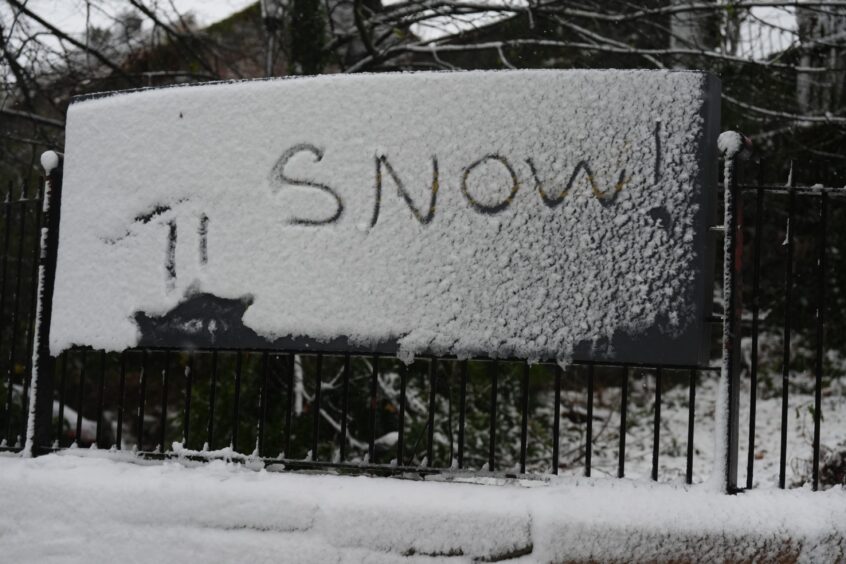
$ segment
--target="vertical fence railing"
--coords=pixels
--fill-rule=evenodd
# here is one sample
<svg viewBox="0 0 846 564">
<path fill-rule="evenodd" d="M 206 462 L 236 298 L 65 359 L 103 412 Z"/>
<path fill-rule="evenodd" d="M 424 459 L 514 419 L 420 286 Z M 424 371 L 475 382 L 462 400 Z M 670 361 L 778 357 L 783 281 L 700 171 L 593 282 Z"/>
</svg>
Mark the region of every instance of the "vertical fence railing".
<svg viewBox="0 0 846 564">
<path fill-rule="evenodd" d="M 761 423 L 757 415 L 761 369 L 761 336 L 765 331 L 771 339 L 777 335 L 781 347 L 777 373 L 781 385 L 778 391 L 778 454 L 776 485 L 781 489 L 801 482 L 789 483 L 788 470 L 791 457 L 800 460 L 807 455 L 810 461 L 809 482 L 814 491 L 821 487 L 821 435 L 823 415 L 823 386 L 826 373 L 825 358 L 826 308 L 832 280 L 828 267 L 830 236 L 829 226 L 830 202 L 846 198 L 846 189 L 821 186 L 799 186 L 792 169 L 785 186 L 757 184 L 741 185 L 743 191 L 754 195 L 755 209 L 752 243 L 752 269 L 750 337 L 750 379 L 748 449 L 745 487 L 752 488 L 755 484 L 755 468 L 758 455 L 756 434 Z M 768 209 L 779 210 L 784 216 L 783 233 L 774 238 L 784 254 L 780 258 L 780 291 L 775 296 L 781 303 L 764 303 L 761 276 L 764 247 L 773 236 L 765 234 L 764 223 L 774 224 L 775 220 L 767 214 Z M 795 380 L 803 375 L 811 375 L 813 390 L 811 411 L 812 429 L 809 453 L 791 451 L 790 434 L 796 432 L 791 426 L 791 417 L 798 417 L 799 410 L 790 408 L 793 390 L 798 384 Z M 782 310 L 781 326 L 762 326 L 760 309 L 776 305 Z M 796 370 L 796 335 L 812 349 L 807 369 Z M 800 242 L 805 250 L 805 261 L 811 267 L 800 283 L 797 279 L 797 249 Z M 800 307 L 811 307 L 813 311 L 813 323 L 804 328 L 793 325 Z M 810 226 L 800 231 L 800 218 Z M 843 374 L 830 374 L 842 378 Z M 804 480 L 801 475 L 795 480 Z"/>
<path fill-rule="evenodd" d="M 779 488 L 785 488 L 786 473 L 789 391 L 791 332 L 791 318 L 789 314 L 792 307 L 793 286 L 794 214 L 796 198 L 796 194 L 793 171 L 791 170 L 788 183 L 788 198 L 787 233 L 785 243 L 787 251 L 786 266 L 784 276 L 784 304 L 785 312 L 789 312 L 784 316 L 783 333 L 782 387 L 779 475 Z"/>
<path fill-rule="evenodd" d="M 42 222 L 41 210 L 43 185 L 39 184 L 8 185 L 0 203 L 3 225 L 0 231 L 0 251 L 2 255 L 0 259 L 0 386 L 4 392 L 0 396 L 0 449 L 20 449 L 27 433 L 26 406 L 30 399 L 30 376 L 32 372 L 32 353 L 36 328 L 33 323 L 35 314 L 36 292 L 35 277 L 37 266 L 39 235 L 38 229 Z"/>
<path fill-rule="evenodd" d="M 816 491 L 819 487 L 820 459 L 820 440 L 822 409 L 821 403 L 823 368 L 825 317 L 826 295 L 826 254 L 828 202 L 828 192 L 822 192 L 819 198 L 818 241 L 818 270 L 817 274 L 818 294 L 818 301 L 816 313 L 815 357 L 814 410 L 814 416 L 812 472 L 812 488 Z"/>
<path fill-rule="evenodd" d="M 758 341 L 760 302 L 760 281 L 762 214 L 764 190 L 759 188 L 755 190 L 755 215 L 752 264 L 753 262 L 752 283 L 751 310 L 752 317 L 750 367 L 750 391 L 749 414 L 748 447 L 746 489 L 752 488 L 753 483 L 755 448 L 755 437 L 757 406 L 758 372 Z"/>
<path fill-rule="evenodd" d="M 742 298 L 741 277 L 741 261 L 743 229 L 741 200 L 738 191 L 738 167 L 744 148 L 744 140 L 741 134 L 729 131 L 720 135 L 719 144 L 724 159 L 723 186 L 723 259 L 722 263 L 724 312 L 723 319 L 721 379 L 717 403 L 717 436 L 716 469 L 723 465 L 724 478 L 722 482 L 725 490 L 730 493 L 737 489 L 738 422 L 739 418 L 740 322 Z"/>
<path fill-rule="evenodd" d="M 452 469 L 522 475 L 536 473 L 596 475 L 598 469 L 620 477 L 639 473 L 654 480 L 673 478 L 665 469 L 662 427 L 671 392 L 685 389 L 687 417 L 681 475 L 687 484 L 702 479 L 694 439 L 711 440 L 696 431 L 697 387 L 717 377 L 713 367 L 621 365 L 576 361 L 565 369 L 557 365 L 423 357 L 408 367 L 384 356 L 316 354 L 310 351 L 255 351 L 138 349 L 116 355 L 82 349 L 65 352 L 49 370 L 58 383 L 54 394 L 28 393 L 30 374 L 49 364 L 30 363 L 32 346 L 47 346 L 34 321 L 36 232 L 51 216 L 40 217 L 43 199 L 35 187 L 8 196 L 2 204 L 0 239 L 0 349 L 5 396 L 0 398 L 3 450 L 21 450 L 28 401 L 43 402 L 36 409 L 49 423 L 43 436 L 33 439 L 40 452 L 76 445 L 133 449 L 150 456 L 171 454 L 169 439 L 180 439 L 184 450 L 202 458 L 230 446 L 229 454 L 254 450 L 268 462 L 291 468 L 335 467 L 389 474 L 408 471 L 427 473 Z M 761 373 L 759 349 L 762 257 L 770 250 L 760 230 L 772 193 L 787 198 L 786 262 L 781 295 L 787 306 L 808 289 L 794 280 L 794 208 L 801 198 L 819 202 L 815 231 L 817 316 L 814 324 L 812 487 L 821 488 L 820 476 L 825 345 L 825 298 L 830 280 L 826 277 L 830 201 L 844 194 L 840 189 L 799 187 L 793 181 L 790 187 L 751 185 L 728 186 L 739 208 L 741 191 L 754 194 L 754 220 L 751 225 L 751 347 L 748 452 L 745 486 L 754 486 L 757 390 Z M 632 460 L 632 405 L 644 400 L 638 384 L 652 380 L 649 438 L 639 444 L 647 458 Z M 788 405 L 791 382 L 791 338 L 795 332 L 787 315 L 782 330 L 782 406 Z M 778 486 L 787 484 L 786 408 L 781 410 Z M 727 434 L 728 453 L 737 457 L 738 445 L 729 435 L 737 426 L 740 407 L 732 403 Z M 744 245 L 742 236 L 726 254 L 739 287 L 738 248 Z M 612 410 L 599 401 L 608 389 L 618 390 L 619 403 Z M 614 441 L 607 441 L 606 419 L 614 412 L 619 419 Z M 725 320 L 739 319 L 740 307 L 732 300 L 725 302 Z M 726 230 L 748 231 L 736 218 L 726 223 Z M 730 464 L 724 480 L 734 489 Z M 737 398 L 737 380 L 728 395 Z M 574 443 L 573 428 L 581 433 Z"/>
</svg>

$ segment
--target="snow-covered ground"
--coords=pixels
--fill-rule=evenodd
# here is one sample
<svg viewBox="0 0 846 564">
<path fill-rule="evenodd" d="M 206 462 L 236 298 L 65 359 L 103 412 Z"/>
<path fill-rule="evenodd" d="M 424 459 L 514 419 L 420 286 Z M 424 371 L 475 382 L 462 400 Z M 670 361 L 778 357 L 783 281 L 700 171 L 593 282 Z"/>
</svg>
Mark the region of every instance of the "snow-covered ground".
<svg viewBox="0 0 846 564">
<path fill-rule="evenodd" d="M 792 373 L 788 405 L 786 485 L 795 487 L 810 483 L 813 451 L 813 379 L 811 375 Z M 760 385 L 757 399 L 753 487 L 775 488 L 778 484 L 781 430 L 781 391 L 779 380 L 773 389 Z M 659 473 L 659 481 L 680 482 L 685 478 L 688 414 L 688 390 L 686 386 L 677 386 L 665 391 L 662 398 Z M 634 381 L 630 386 L 629 411 L 626 456 L 626 475 L 631 478 L 650 479 L 653 429 L 652 397 L 654 385 L 650 379 Z M 713 462 L 717 375 L 704 375 L 696 390 L 693 483 L 707 481 Z M 610 388 L 595 409 L 593 467 L 595 475 L 616 475 L 619 433 L 619 388 Z M 822 387 L 821 466 L 825 465 L 828 457 L 846 450 L 846 378 L 835 378 Z M 738 484 L 745 487 L 749 446 L 750 391 L 748 377 L 741 379 L 740 400 Z M 573 436 L 573 428 L 562 434 L 562 452 L 584 440 L 583 435 Z M 564 472 L 573 475 L 582 473 L 582 467 L 579 463 Z M 585 403 L 582 395 L 577 392 L 571 401 Z"/>
<path fill-rule="evenodd" d="M 816 493 L 803 489 L 786 491 L 758 490 L 735 496 L 719 495 L 702 486 L 687 488 L 605 478 L 510 481 L 496 480 L 497 484 L 458 483 L 454 475 L 427 481 L 278 473 L 217 461 L 196 467 L 176 462 L 141 464 L 86 450 L 31 459 L 0 456 L 0 552 L 5 562 L 182 562 L 188 560 L 210 562 L 393 562 L 406 555 L 409 562 L 496 560 L 555 562 L 575 560 L 726 559 L 768 558 L 820 562 L 845 558 L 846 492 L 839 488 Z"/>
</svg>

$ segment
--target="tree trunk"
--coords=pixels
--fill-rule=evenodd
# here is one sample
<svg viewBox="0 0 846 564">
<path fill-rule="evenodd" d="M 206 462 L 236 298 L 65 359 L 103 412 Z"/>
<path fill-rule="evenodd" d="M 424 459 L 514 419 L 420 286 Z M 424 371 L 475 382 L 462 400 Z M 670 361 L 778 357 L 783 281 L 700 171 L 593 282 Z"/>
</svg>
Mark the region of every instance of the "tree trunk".
<svg viewBox="0 0 846 564">
<path fill-rule="evenodd" d="M 692 49 L 706 51 L 716 50 L 720 44 L 720 22 L 719 13 L 716 9 L 706 11 L 690 11 L 675 13 L 670 16 L 670 49 Z M 677 56 L 673 65 L 676 68 L 691 68 L 694 64 L 695 58 L 682 56 Z M 671 0 L 670 5 L 683 5 L 690 4 L 689 0 Z M 716 8 L 716 0 L 707 0 L 707 3 L 714 4 Z"/>
<path fill-rule="evenodd" d="M 846 37 L 846 9 L 833 7 L 823 11 L 817 9 L 797 7 L 796 11 L 798 32 L 802 53 L 798 63 L 803 67 L 818 66 L 826 66 L 833 69 L 843 69 L 846 64 L 846 53 L 842 46 Z M 844 83 L 846 79 L 846 73 L 842 70 L 833 70 L 826 73 L 797 73 L 796 92 L 797 105 L 802 113 L 818 114 L 828 112 L 838 112 L 843 103 Z"/>
</svg>

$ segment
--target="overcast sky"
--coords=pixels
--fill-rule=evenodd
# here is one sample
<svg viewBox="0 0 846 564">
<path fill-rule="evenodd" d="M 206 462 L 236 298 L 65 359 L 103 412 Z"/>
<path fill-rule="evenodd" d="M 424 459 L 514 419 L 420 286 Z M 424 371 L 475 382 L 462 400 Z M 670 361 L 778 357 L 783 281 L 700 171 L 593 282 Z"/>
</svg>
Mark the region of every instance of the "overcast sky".
<svg viewBox="0 0 846 564">
<path fill-rule="evenodd" d="M 162 9 L 166 9 L 170 12 L 170 1 L 181 12 L 191 11 L 202 25 L 206 25 L 219 21 L 253 3 L 256 0 L 145 0 L 148 6 L 158 5 Z M 86 0 L 29 0 L 26 6 L 58 27 L 80 33 L 85 29 L 86 13 Z M 108 27 L 114 14 L 135 9 L 125 0 L 92 0 L 90 14 L 91 24 L 100 27 Z"/>
</svg>

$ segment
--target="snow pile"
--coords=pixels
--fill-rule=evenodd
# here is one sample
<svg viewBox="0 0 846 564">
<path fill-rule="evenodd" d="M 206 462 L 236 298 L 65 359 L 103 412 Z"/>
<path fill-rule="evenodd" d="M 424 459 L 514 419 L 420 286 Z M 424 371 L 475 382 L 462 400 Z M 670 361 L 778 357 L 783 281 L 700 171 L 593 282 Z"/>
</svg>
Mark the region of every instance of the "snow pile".
<svg viewBox="0 0 846 564">
<path fill-rule="evenodd" d="M 397 562 L 405 555 L 409 562 L 458 562 L 510 560 L 520 562 L 604 561 L 778 560 L 815 562 L 843 560 L 846 529 L 846 491 L 837 489 L 816 493 L 806 490 L 749 492 L 735 496 L 713 494 L 700 487 L 684 488 L 612 479 L 560 479 L 548 481 L 503 481 L 491 486 L 457 482 L 456 475 L 425 481 L 256 472 L 234 463 L 214 462 L 192 468 L 175 463 L 145 465 L 67 454 L 25 460 L 8 456 L 0 457 L 0 553 L 7 562 L 182 561 Z"/>
<path fill-rule="evenodd" d="M 73 103 L 68 113 L 62 226 L 51 342 L 54 354 L 74 344 L 114 350 L 138 344 L 137 311 L 161 316 L 192 295 L 209 294 L 249 304 L 242 322 L 267 340 L 300 335 L 324 341 L 342 335 L 363 346 L 395 341 L 404 359 L 423 351 L 462 356 L 483 354 L 534 359 L 624 355 L 633 361 L 696 362 L 699 358 L 708 258 L 704 252 L 712 187 L 710 183 L 716 117 L 710 104 L 717 81 L 700 73 L 632 71 L 516 71 L 328 77 L 219 84 L 121 94 Z M 636 341 L 648 330 L 653 346 Z"/>
</svg>

